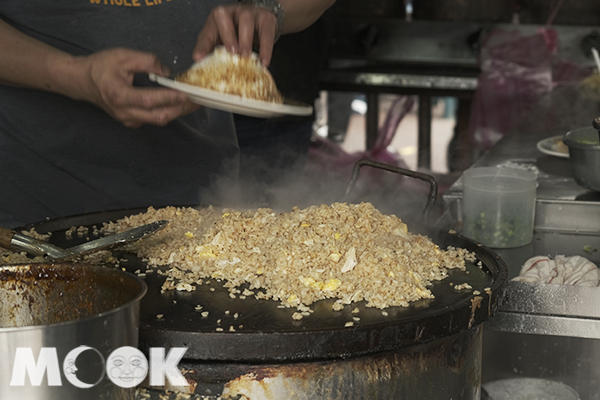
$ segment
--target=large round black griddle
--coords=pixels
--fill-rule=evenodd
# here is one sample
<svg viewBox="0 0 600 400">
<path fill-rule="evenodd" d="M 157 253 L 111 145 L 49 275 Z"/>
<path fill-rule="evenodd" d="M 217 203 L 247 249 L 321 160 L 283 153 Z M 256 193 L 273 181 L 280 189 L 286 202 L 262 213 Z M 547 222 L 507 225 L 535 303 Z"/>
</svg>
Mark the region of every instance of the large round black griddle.
<svg viewBox="0 0 600 400">
<path fill-rule="evenodd" d="M 481 324 L 495 312 L 498 306 L 497 290 L 507 277 L 506 266 L 499 256 L 492 250 L 459 235 L 445 232 L 430 233 L 432 240 L 443 248 L 450 246 L 466 248 L 476 254 L 478 261 L 467 264 L 467 271 L 451 270 L 447 279 L 434 283 L 431 289 L 436 299 L 416 301 L 408 307 L 391 307 L 384 310 L 366 307 L 364 302 L 346 306 L 340 311 L 332 311 L 333 300 L 325 300 L 314 303 L 311 307 L 315 312 L 298 321 L 291 318 L 296 309 L 280 308 L 279 302 L 249 298 L 231 298 L 228 290 L 215 280 L 197 287 L 195 291 L 160 291 L 165 277 L 154 272 L 143 277 L 148 286 L 148 291 L 141 303 L 140 318 L 140 348 L 144 351 L 151 347 L 188 347 L 185 358 L 193 360 L 234 361 L 270 361 L 311 360 L 341 358 L 391 350 L 448 336 Z M 91 232 L 89 238 L 66 238 L 64 232 L 72 226 L 101 227 L 103 222 L 114 221 L 122 217 L 147 211 L 144 209 L 129 209 L 81 215 L 42 222 L 33 226 L 40 233 L 53 232 L 50 241 L 55 245 L 69 247 L 94 238 Z M 145 273 L 147 265 L 133 254 L 113 249 L 113 253 L 120 262 L 118 267 L 133 273 L 139 270 Z M 470 284 L 473 290 L 456 291 L 453 285 Z M 208 311 L 208 317 L 201 316 L 203 311 Z M 357 307 L 360 312 L 352 313 Z"/>
</svg>

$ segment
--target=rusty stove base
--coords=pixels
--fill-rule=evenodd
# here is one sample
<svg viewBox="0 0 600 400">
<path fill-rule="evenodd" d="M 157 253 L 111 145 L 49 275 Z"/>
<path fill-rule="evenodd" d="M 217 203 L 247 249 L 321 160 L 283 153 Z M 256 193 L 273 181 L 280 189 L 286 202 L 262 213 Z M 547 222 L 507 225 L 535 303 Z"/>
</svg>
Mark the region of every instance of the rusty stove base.
<svg viewBox="0 0 600 400">
<path fill-rule="evenodd" d="M 216 394 L 222 390 L 221 399 L 231 399 L 246 398 L 252 400 L 265 399 L 326 399 L 330 400 L 367 399 L 394 399 L 479 400 L 482 368 L 482 328 L 478 326 L 469 330 L 424 344 L 406 347 L 395 351 L 343 360 L 254 365 L 234 363 L 202 363 L 197 361 L 192 364 L 182 363 L 188 371 L 185 376 L 197 385 L 194 392 L 198 394 Z"/>
</svg>

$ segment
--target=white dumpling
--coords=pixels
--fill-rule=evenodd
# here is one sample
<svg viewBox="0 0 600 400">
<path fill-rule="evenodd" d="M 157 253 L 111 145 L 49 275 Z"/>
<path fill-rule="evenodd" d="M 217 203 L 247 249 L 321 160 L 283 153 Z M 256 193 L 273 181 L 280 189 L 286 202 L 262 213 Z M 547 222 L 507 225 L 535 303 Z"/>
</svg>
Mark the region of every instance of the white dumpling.
<svg viewBox="0 0 600 400">
<path fill-rule="evenodd" d="M 523 264 L 519 276 L 513 278 L 514 281 L 531 282 L 539 282 L 543 283 L 598 287 L 600 280 L 600 275 L 597 267 L 594 263 L 583 257 L 579 256 L 566 257 L 562 255 L 557 255 L 554 259 L 547 256 L 540 256 L 532 257 Z"/>
</svg>

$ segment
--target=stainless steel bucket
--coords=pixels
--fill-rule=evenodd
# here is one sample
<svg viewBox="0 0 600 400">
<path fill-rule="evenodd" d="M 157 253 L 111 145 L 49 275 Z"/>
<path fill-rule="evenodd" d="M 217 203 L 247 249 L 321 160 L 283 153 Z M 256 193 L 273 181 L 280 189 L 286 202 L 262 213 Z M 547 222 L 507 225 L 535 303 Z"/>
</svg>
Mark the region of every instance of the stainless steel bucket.
<svg viewBox="0 0 600 400">
<path fill-rule="evenodd" d="M 563 138 L 563 142 L 569 147 L 569 157 L 573 172 L 573 176 L 577 184 L 588 189 L 595 191 L 600 192 L 600 150 L 599 135 L 597 130 L 591 127 L 585 127 L 572 130 L 566 133 Z"/>
<path fill-rule="evenodd" d="M 137 348 L 138 340 L 139 304 L 147 289 L 145 283 L 135 275 L 114 269 L 84 264 L 33 264 L 1 266 L 0 271 L 0 365 L 0 400 L 36 399 L 40 400 L 77 399 L 135 399 L 135 387 L 126 387 L 116 380 L 110 378 L 106 366 L 110 356 L 115 350 Z"/>
</svg>

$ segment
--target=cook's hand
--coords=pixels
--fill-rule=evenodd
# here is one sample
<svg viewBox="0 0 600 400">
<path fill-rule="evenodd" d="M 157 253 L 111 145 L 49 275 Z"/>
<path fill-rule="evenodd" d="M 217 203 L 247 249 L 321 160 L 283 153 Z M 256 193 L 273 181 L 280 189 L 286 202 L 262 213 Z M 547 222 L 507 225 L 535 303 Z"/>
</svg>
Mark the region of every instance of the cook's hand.
<svg viewBox="0 0 600 400">
<path fill-rule="evenodd" d="M 275 15 L 269 10 L 248 5 L 233 4 L 226 6 L 220 6 L 213 9 L 204 27 L 200 33 L 193 54 L 194 60 L 198 61 L 213 50 L 218 45 L 223 45 L 228 51 L 246 56 L 252 52 L 252 43 L 256 40 L 259 46 L 259 58 L 264 65 L 268 66 L 270 62 L 275 38 L 278 30 L 278 26 Z"/>
<path fill-rule="evenodd" d="M 147 87 L 133 87 L 133 81 L 135 73 L 154 73 L 161 76 L 168 76 L 169 72 L 153 54 L 121 48 L 116 48 L 102 51 L 77 59 L 83 69 L 82 99 L 90 102 L 105 110 L 108 114 L 128 127 L 135 128 L 148 124 L 163 126 L 175 119 L 196 110 L 199 106 L 189 101 L 185 95 L 177 91 L 165 88 Z"/>
</svg>

